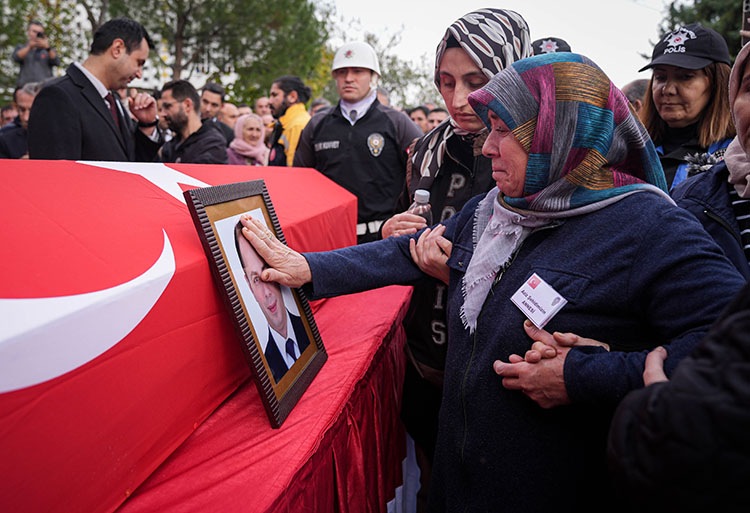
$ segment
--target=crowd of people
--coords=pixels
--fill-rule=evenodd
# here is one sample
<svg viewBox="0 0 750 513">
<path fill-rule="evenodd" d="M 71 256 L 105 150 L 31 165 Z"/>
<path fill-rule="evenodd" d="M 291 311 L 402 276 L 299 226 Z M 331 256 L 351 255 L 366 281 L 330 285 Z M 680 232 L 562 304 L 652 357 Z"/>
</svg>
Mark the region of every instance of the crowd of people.
<svg viewBox="0 0 750 513">
<path fill-rule="evenodd" d="M 267 265 L 260 279 L 305 289 L 310 298 L 324 298 L 398 283 L 415 287 L 405 322 L 406 364 L 401 416 L 415 444 L 421 476 L 419 511 L 693 511 L 729 501 L 731 511 L 750 508 L 741 485 L 750 475 L 750 446 L 743 435 L 750 424 L 750 333 L 747 329 L 750 262 L 750 45 L 740 50 L 733 67 L 727 42 L 716 32 L 695 22 L 667 33 L 655 46 L 647 68 L 652 75 L 617 88 L 601 68 L 558 37 L 537 38 L 520 13 L 490 7 L 466 14 L 449 26 L 437 46 L 434 81 L 446 108 L 431 104 L 404 110 L 389 107 L 388 93 L 377 85 L 382 71 L 375 51 L 364 42 L 346 43 L 335 53 L 331 70 L 340 100 L 311 99 L 311 90 L 298 75 L 281 75 L 253 105 L 227 103 L 222 85 L 208 82 L 200 92 L 187 80 L 171 80 L 153 95 L 127 89 L 148 58 L 151 39 L 140 23 L 124 18 L 108 21 L 95 32 L 87 60 L 69 66 L 64 77 L 49 80 L 49 69 L 60 61 L 36 21 L 29 25 L 29 42 L 14 53 L 23 67 L 15 97 L 15 118 L 0 131 L 0 158 L 142 161 L 310 167 L 357 195 L 357 245 L 332 252 L 299 254 L 280 243 L 264 225 L 243 217 L 241 233 Z M 433 224 L 409 209 L 417 191 L 428 191 Z"/>
</svg>

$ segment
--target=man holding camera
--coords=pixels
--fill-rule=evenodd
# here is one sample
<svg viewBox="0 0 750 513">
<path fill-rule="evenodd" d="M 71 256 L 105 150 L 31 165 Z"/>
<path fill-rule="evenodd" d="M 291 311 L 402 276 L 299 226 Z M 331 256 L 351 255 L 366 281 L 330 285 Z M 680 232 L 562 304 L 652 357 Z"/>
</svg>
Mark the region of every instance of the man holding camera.
<svg viewBox="0 0 750 513">
<path fill-rule="evenodd" d="M 60 63 L 57 52 L 50 44 L 44 32 L 43 26 L 37 21 L 30 21 L 27 32 L 28 38 L 27 43 L 17 45 L 12 55 L 14 61 L 20 64 L 20 71 L 16 83 L 17 89 L 29 82 L 41 82 L 53 76 L 52 68 Z"/>
</svg>

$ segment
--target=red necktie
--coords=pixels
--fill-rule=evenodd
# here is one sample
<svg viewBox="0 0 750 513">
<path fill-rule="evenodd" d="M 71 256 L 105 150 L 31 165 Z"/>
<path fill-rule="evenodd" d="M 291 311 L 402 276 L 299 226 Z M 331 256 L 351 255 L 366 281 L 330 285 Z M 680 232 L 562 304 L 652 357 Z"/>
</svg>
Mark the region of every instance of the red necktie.
<svg viewBox="0 0 750 513">
<path fill-rule="evenodd" d="M 110 111 L 115 124 L 119 130 L 120 126 L 116 103 L 115 105 L 115 99 L 110 91 L 105 97 L 105 99 L 108 103 L 110 107 Z"/>
</svg>

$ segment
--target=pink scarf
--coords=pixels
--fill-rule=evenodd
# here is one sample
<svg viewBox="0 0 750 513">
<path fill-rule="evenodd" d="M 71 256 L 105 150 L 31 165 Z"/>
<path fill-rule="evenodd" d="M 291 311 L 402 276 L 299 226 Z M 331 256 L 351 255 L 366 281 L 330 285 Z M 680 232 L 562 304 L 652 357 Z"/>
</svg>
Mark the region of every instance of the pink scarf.
<svg viewBox="0 0 750 513">
<path fill-rule="evenodd" d="M 252 159 L 256 164 L 263 165 L 267 164 L 269 149 L 264 145 L 265 133 L 265 127 L 261 118 L 256 114 L 247 114 L 239 117 L 236 122 L 234 129 L 234 138 L 228 146 L 241 156 Z M 243 130 L 245 122 L 251 118 L 257 120 L 260 125 L 261 132 L 261 136 L 257 144 L 252 145 L 243 140 Z"/>
<path fill-rule="evenodd" d="M 737 123 L 733 108 L 741 83 L 750 52 L 750 44 L 746 44 L 740 52 L 731 71 L 729 82 L 729 102 L 732 109 L 732 115 L 738 134 L 728 147 L 724 157 L 729 173 L 729 181 L 734 187 L 740 197 L 745 199 L 750 198 L 750 157 L 748 157 L 747 150 L 743 145 L 744 134 L 739 133 L 741 125 Z"/>
</svg>

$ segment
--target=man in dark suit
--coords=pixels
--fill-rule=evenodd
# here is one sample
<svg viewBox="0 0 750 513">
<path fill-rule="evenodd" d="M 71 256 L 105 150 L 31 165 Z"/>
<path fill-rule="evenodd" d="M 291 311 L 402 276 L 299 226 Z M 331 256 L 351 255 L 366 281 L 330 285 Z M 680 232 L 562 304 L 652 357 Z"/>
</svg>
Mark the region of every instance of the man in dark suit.
<svg viewBox="0 0 750 513">
<path fill-rule="evenodd" d="M 208 124 L 220 130 L 226 140 L 227 147 L 234 138 L 234 133 L 233 128 L 224 123 L 219 117 L 224 105 L 225 95 L 225 89 L 219 84 L 210 82 L 205 85 L 201 94 L 201 101 L 200 108 L 201 118 L 204 124 Z"/>
<path fill-rule="evenodd" d="M 112 91 L 125 87 L 133 79 L 140 78 L 152 43 L 147 32 L 138 22 L 125 18 L 117 18 L 104 23 L 94 34 L 89 56 L 82 64 L 76 63 L 69 66 L 65 76 L 47 83 L 35 99 L 29 119 L 29 157 L 35 159 L 103 160 L 108 161 L 153 161 L 160 146 L 156 102 L 152 96 L 142 93 L 128 100 L 130 110 L 137 120 L 132 120 L 115 99 Z"/>
<path fill-rule="evenodd" d="M 244 270 L 245 278 L 268 323 L 268 340 L 264 353 L 265 359 L 277 384 L 310 344 L 304 325 L 300 317 L 289 312 L 285 305 L 280 285 L 274 282 L 264 282 L 259 275 L 267 266 L 266 262 L 262 260 L 253 247 L 242 234 L 242 225 L 239 221 L 234 229 L 235 246 Z"/>
</svg>

